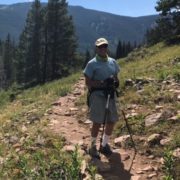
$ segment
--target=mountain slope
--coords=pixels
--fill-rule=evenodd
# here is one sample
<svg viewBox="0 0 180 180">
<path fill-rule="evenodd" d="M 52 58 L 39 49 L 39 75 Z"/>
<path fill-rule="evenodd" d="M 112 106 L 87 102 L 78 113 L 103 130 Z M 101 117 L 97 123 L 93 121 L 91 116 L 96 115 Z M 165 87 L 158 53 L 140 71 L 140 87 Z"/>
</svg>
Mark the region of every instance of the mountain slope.
<svg viewBox="0 0 180 180">
<path fill-rule="evenodd" d="M 141 42 L 146 31 L 154 22 L 157 17 L 158 16 L 149 16 L 136 18 L 116 15 L 108 13 L 100 12 L 92 10 L 89 10 L 81 7 L 75 6 L 77 7 L 69 7 L 69 11 L 72 16 L 73 16 L 77 31 L 77 34 L 79 38 L 81 46 L 85 45 L 90 47 L 94 42 L 96 38 L 103 36 L 105 36 L 109 41 L 110 39 L 110 44 L 115 45 L 117 45 L 118 41 L 121 40 L 134 42 L 133 41 Z"/>
<path fill-rule="evenodd" d="M 77 117 L 76 120 L 80 127 L 84 126 L 88 128 L 86 99 L 85 95 L 79 98 L 80 94 L 76 90 L 80 91 L 85 89 L 82 81 L 76 89 L 72 86 L 80 78 L 80 74 L 74 74 L 70 77 L 48 83 L 16 93 L 15 89 L 12 91 L 0 92 L 0 102 L 5 101 L 2 107 L 0 103 L 0 119 L 1 129 L 0 136 L 1 140 L 0 145 L 1 148 L 0 161 L 2 165 L 0 175 L 1 179 L 25 179 L 29 178 L 50 179 L 60 179 L 64 173 L 72 172 L 72 167 L 76 167 L 76 175 L 80 175 L 79 168 L 81 163 L 85 172 L 90 172 L 92 177 L 96 171 L 90 164 L 85 164 L 84 151 L 88 142 L 77 141 L 83 149 L 83 156 L 79 159 L 76 151 L 70 146 L 68 141 L 64 138 L 64 134 L 68 134 L 71 141 L 75 137 L 74 134 L 83 136 L 83 140 L 87 138 L 87 128 L 85 129 L 86 133 L 80 132 L 81 128 L 78 128 L 71 131 L 64 129 L 66 133 L 57 134 L 55 135 L 44 130 L 54 127 L 58 127 L 57 124 L 64 128 L 68 126 L 72 127 L 74 122 L 69 122 L 68 119 Z M 180 92 L 180 74 L 179 70 L 180 64 L 180 45 L 167 46 L 161 43 L 149 48 L 144 48 L 134 51 L 127 58 L 118 60 L 121 66 L 121 71 L 119 75 L 121 84 L 121 94 L 119 98 L 121 104 L 120 108 L 124 110 L 129 123 L 138 152 L 136 157 L 140 158 L 134 162 L 132 171 L 135 175 L 134 179 L 162 179 L 162 173 L 167 177 L 171 177 L 171 172 L 176 177 L 180 177 L 180 172 L 178 152 L 178 147 L 180 147 L 180 122 L 180 114 L 179 110 L 180 104 L 180 98 L 178 93 Z M 120 143 L 119 151 L 125 149 L 126 153 L 120 153 L 122 159 L 115 159 L 119 166 L 112 166 L 112 162 L 107 161 L 99 165 L 104 165 L 100 174 L 107 179 L 106 175 L 111 173 L 112 179 L 123 176 L 120 172 L 126 171 L 118 171 L 118 175 L 114 171 L 126 168 L 122 165 L 131 160 L 129 157 L 132 157 L 131 150 L 133 150 L 131 140 L 127 139 L 123 142 L 118 142 L 117 147 Z M 117 124 L 114 131 L 114 137 L 128 135 L 128 132 L 122 116 Z M 156 118 L 157 121 L 149 126 L 147 122 Z M 77 106 L 69 108 L 72 102 Z M 9 102 L 13 94 L 14 96 L 13 102 Z M 65 97 L 59 98 L 68 94 L 72 96 Z M 78 96 L 79 100 L 75 103 L 74 101 Z M 68 150 L 68 156 L 64 151 Z M 65 98 L 68 101 L 61 101 Z M 72 162 L 77 164 L 73 166 Z M 77 178 L 68 178 L 72 180 Z M 61 118 L 62 116 L 66 119 Z"/>
<path fill-rule="evenodd" d="M 122 67 L 121 72 L 121 87 L 122 93 L 120 99 L 121 107 L 125 112 L 126 116 L 131 127 L 131 132 L 135 135 L 134 139 L 139 152 L 153 158 L 159 157 L 163 158 L 160 162 L 161 166 L 159 168 L 167 178 L 164 179 L 175 179 L 180 176 L 180 130 L 179 132 L 180 126 L 180 82 L 180 45 L 174 45 L 168 46 L 163 43 L 160 43 L 156 45 L 148 48 L 142 48 L 131 53 L 123 60 L 119 60 Z M 121 136 L 128 133 L 127 130 L 123 129 L 123 121 L 119 121 L 115 131 L 116 135 Z M 125 144 L 130 143 L 126 139 Z"/>
<path fill-rule="evenodd" d="M 86 9 L 82 7 L 78 6 L 69 6 L 68 9 L 74 20 L 75 27 L 80 49 L 85 50 L 93 45 L 95 40 L 99 37 L 104 36 L 110 41 L 111 45 L 111 49 L 114 49 L 120 39 L 121 40 L 135 42 L 133 41 L 141 42 L 145 33 L 148 28 L 152 26 L 158 16 L 156 15 L 140 17 L 135 18 L 131 17 L 121 16 L 103 12 L 92 10 Z M 4 5 L 0 5 L 0 38 L 4 39 L 9 32 L 16 41 L 23 28 L 25 21 L 27 13 L 32 3 L 17 3 L 19 4 L 8 5 L 10 6 Z M 44 2 L 43 5 L 47 5 Z"/>
</svg>

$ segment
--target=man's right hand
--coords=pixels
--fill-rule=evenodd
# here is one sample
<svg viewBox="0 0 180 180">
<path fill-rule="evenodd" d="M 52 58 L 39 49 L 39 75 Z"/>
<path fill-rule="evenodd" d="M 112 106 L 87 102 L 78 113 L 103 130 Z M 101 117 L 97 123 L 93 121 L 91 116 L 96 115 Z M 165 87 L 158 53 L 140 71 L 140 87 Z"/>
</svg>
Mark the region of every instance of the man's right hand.
<svg viewBox="0 0 180 180">
<path fill-rule="evenodd" d="M 119 87 L 119 83 L 118 79 L 115 79 L 114 77 L 111 77 L 107 78 L 104 82 L 107 88 L 118 88 Z"/>
</svg>

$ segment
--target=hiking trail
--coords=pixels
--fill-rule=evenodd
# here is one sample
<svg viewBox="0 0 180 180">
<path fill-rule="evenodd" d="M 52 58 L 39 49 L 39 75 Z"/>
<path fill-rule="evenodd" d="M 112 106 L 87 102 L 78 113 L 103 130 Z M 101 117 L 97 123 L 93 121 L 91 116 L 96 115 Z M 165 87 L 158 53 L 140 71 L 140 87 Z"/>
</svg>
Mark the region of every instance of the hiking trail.
<svg viewBox="0 0 180 180">
<path fill-rule="evenodd" d="M 50 121 L 48 125 L 48 130 L 64 137 L 66 141 L 66 145 L 63 147 L 67 151 L 72 151 L 77 143 L 78 144 L 82 155 L 91 158 L 87 155 L 87 151 L 90 141 L 90 133 L 91 123 L 88 119 L 84 120 L 79 118 L 78 113 L 79 111 L 83 112 L 87 114 L 87 106 L 80 110 L 74 103 L 86 92 L 84 79 L 82 76 L 79 81 L 74 85 L 73 91 L 64 97 L 60 97 L 57 101 L 53 103 L 51 111 L 48 116 Z M 115 146 L 112 138 L 110 143 L 113 150 L 113 154 L 107 159 L 105 156 L 101 155 L 101 160 L 96 159 L 92 159 L 90 162 L 94 164 L 97 168 L 98 172 L 96 179 L 117 180 L 144 180 L 149 179 L 154 180 L 161 179 L 162 174 L 160 172 L 160 159 L 153 156 L 144 155 L 138 151 L 134 159 L 134 149 L 124 149 L 121 147 Z M 88 177 L 83 178 L 88 180 Z M 130 166 L 131 168 L 129 172 Z"/>
</svg>

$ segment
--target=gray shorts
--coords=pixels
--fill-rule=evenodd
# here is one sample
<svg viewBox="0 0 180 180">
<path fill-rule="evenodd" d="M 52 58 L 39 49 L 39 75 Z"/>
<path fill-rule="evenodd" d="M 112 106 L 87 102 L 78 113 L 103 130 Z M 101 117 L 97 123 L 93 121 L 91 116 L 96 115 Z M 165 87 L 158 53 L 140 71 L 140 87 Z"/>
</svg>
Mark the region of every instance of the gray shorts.
<svg viewBox="0 0 180 180">
<path fill-rule="evenodd" d="M 92 93 L 90 97 L 90 104 L 89 108 L 90 112 L 90 120 L 94 122 L 102 124 L 104 122 L 105 116 L 104 118 L 105 113 L 105 109 L 107 100 L 105 97 L 106 96 L 99 95 L 95 93 Z M 118 115 L 117 110 L 115 97 L 114 99 L 112 99 L 110 98 L 109 106 L 106 121 L 106 123 L 111 122 L 116 122 L 118 119 Z"/>
</svg>

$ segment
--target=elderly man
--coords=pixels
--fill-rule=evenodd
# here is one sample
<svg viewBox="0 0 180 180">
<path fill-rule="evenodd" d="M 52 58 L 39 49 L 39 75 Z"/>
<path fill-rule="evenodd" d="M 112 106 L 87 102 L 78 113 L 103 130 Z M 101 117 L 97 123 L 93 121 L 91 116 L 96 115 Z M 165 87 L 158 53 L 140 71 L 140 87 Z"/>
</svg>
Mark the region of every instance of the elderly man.
<svg viewBox="0 0 180 180">
<path fill-rule="evenodd" d="M 111 97 L 108 104 L 108 113 L 106 113 L 105 109 L 107 102 L 107 95 L 109 88 L 115 85 L 115 89 L 119 86 L 118 73 L 120 69 L 118 65 L 114 59 L 108 56 L 108 41 L 104 38 L 100 38 L 95 41 L 96 51 L 96 56 L 91 60 L 87 64 L 83 72 L 85 76 L 85 82 L 87 86 L 90 93 L 89 100 L 90 120 L 93 122 L 91 132 L 91 146 L 89 149 L 89 153 L 92 157 L 99 158 L 99 154 L 96 147 L 96 143 L 98 134 L 101 124 L 104 124 L 105 128 L 101 144 L 100 145 L 100 152 L 106 156 L 109 156 L 113 153 L 108 143 L 110 137 L 112 133 L 115 122 L 118 120 L 117 107 L 116 108 L 115 98 L 116 98 L 114 89 L 111 90 Z"/>
</svg>

